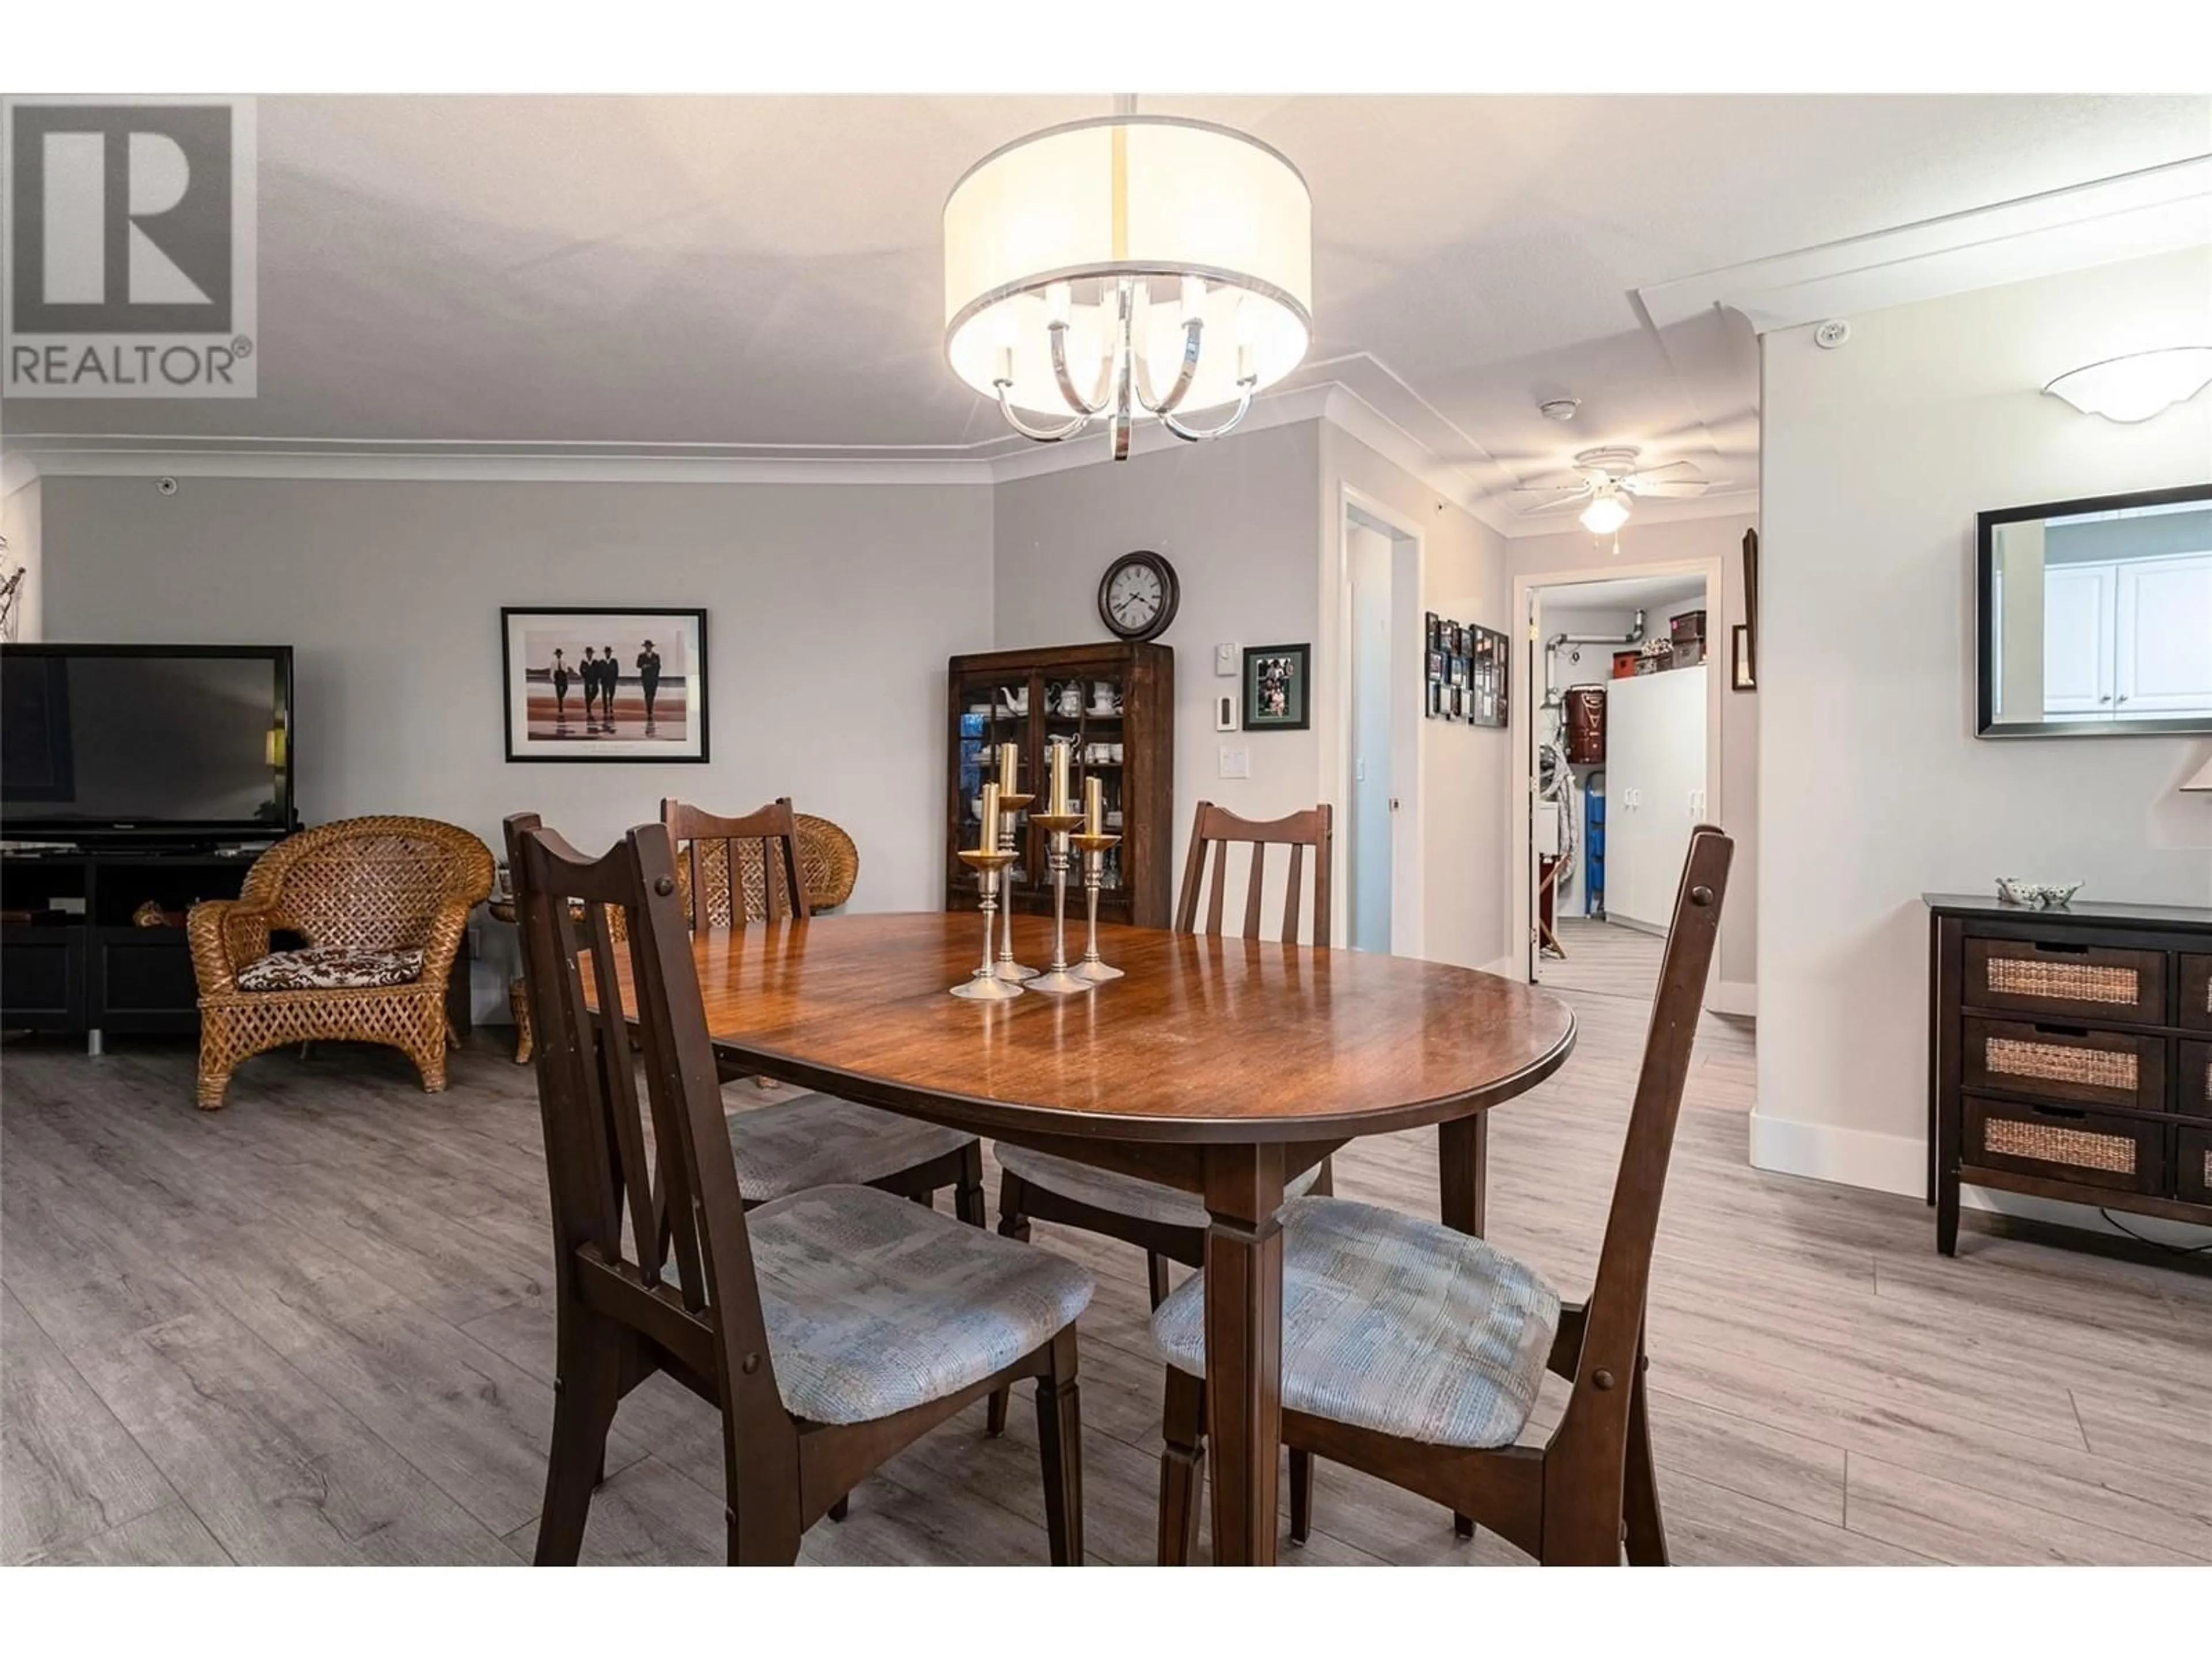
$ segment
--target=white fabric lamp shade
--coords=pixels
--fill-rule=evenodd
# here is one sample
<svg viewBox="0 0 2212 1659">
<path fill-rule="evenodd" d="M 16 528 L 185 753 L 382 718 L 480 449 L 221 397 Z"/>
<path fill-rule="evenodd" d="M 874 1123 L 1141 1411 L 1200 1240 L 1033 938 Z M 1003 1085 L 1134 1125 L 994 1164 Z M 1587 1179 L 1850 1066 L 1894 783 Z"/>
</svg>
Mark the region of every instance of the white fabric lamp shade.
<svg viewBox="0 0 2212 1659">
<path fill-rule="evenodd" d="M 1159 117 L 1118 116 L 1048 130 L 1004 148 L 978 163 L 956 185 L 944 210 L 947 358 L 960 380 L 994 399 L 1012 349 L 1011 404 L 1027 411 L 1064 415 L 1068 408 L 1051 364 L 1049 322 L 1065 317 L 1069 375 L 1085 397 L 1095 397 L 1116 322 L 1101 302 L 1121 276 L 1144 281 L 1145 304 L 1135 319 L 1134 336 L 1156 386 L 1168 386 L 1180 370 L 1185 320 L 1196 313 L 1205 323 L 1196 377 L 1179 406 L 1194 410 L 1236 401 L 1242 372 L 1255 375 L 1255 391 L 1282 380 L 1305 356 L 1310 331 L 1311 206 L 1304 180 L 1281 155 L 1245 135 L 1208 124 Z"/>
</svg>

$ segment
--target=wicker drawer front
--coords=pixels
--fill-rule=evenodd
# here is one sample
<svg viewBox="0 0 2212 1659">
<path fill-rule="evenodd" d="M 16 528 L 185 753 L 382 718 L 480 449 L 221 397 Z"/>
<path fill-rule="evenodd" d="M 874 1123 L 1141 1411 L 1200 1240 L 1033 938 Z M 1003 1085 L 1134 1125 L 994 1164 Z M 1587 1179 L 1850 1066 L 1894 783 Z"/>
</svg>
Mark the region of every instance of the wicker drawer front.
<svg viewBox="0 0 2212 1659">
<path fill-rule="evenodd" d="M 2184 955 L 2179 958 L 2181 994 L 2179 1024 L 2191 1029 L 2212 1030 L 2212 955 Z"/>
<path fill-rule="evenodd" d="M 2165 1109 L 2164 1042 L 2160 1039 L 2045 1023 L 2016 1023 L 1967 1017 L 1963 1022 L 1962 1080 L 1967 1089 L 1996 1090 L 2069 1102 L 2148 1110 Z"/>
<path fill-rule="evenodd" d="M 2212 1120 L 2212 1043 L 2184 1042 L 2179 1047 L 2180 1073 L 2178 1096 L 2178 1110 L 2193 1115 Z"/>
<path fill-rule="evenodd" d="M 2164 1127 L 2156 1122 L 2111 1116 L 2075 1108 L 1996 1102 L 1967 1096 L 1965 1099 L 1962 1163 L 2120 1190 L 2158 1194 L 2165 1190 Z"/>
<path fill-rule="evenodd" d="M 1964 941 L 1963 1000 L 1967 1006 L 2056 1014 L 2085 1019 L 2160 1024 L 2165 1019 L 2166 957 L 2160 952 L 2071 946 L 2060 943 L 1970 937 Z"/>
<path fill-rule="evenodd" d="M 2183 1129 L 2178 1136 L 2179 1155 L 2175 1182 L 2176 1195 L 2185 1201 L 2212 1205 L 2212 1131 Z"/>
</svg>

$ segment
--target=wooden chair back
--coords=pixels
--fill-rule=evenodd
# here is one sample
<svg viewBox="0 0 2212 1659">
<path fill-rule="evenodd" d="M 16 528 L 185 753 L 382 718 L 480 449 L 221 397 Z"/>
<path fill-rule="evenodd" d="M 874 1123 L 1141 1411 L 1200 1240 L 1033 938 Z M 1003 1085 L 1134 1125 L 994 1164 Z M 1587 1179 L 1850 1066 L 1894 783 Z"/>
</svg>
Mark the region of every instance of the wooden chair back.
<svg viewBox="0 0 2212 1659">
<path fill-rule="evenodd" d="M 604 857 L 587 859 L 531 814 L 505 821 L 531 1012 L 563 1316 L 574 1305 L 635 1335 L 654 1367 L 669 1370 L 738 1418 L 737 1443 L 767 1449 L 792 1432 L 773 1374 L 743 1207 L 686 921 L 679 908 L 672 837 L 662 824 L 638 826 Z M 632 1040 L 614 987 L 618 949 L 630 957 L 640 1063 L 634 1063 Z M 662 1270 L 673 1261 L 679 1285 L 665 1285 Z M 622 916 L 627 939 L 614 938 L 613 915 Z M 586 984 L 600 990 L 596 1010 L 586 999 Z"/>
<path fill-rule="evenodd" d="M 806 920 L 811 911 L 800 870 L 799 830 L 791 799 L 786 796 L 750 814 L 726 817 L 669 798 L 661 802 L 661 821 L 679 849 L 688 882 L 688 922 L 692 931 L 743 927 L 751 917 L 749 893 L 758 891 L 762 915 L 768 921 Z"/>
<path fill-rule="evenodd" d="M 1249 820 L 1208 801 L 1197 805 L 1192 839 L 1175 915 L 1174 931 L 1220 934 L 1224 930 L 1224 902 L 1230 883 L 1229 856 L 1231 846 L 1241 843 L 1250 848 L 1242 934 L 1245 939 L 1260 940 L 1267 848 L 1283 843 L 1290 848 L 1280 939 L 1285 944 L 1298 942 L 1304 867 L 1308 848 L 1314 851 L 1314 884 L 1310 943 L 1326 948 L 1330 943 L 1333 810 L 1328 803 L 1272 821 Z M 1212 854 L 1210 898 L 1206 895 L 1208 851 Z M 1202 902 L 1206 910 L 1204 927 L 1198 922 Z"/>
<path fill-rule="evenodd" d="M 1640 1361 L 1651 1259 L 1670 1158 L 1732 860 L 1734 841 L 1716 826 L 1700 824 L 1692 830 L 1680 882 L 1594 1286 L 1581 1325 L 1581 1341 L 1571 1374 L 1575 1390 L 1559 1431 L 1562 1442 L 1594 1440 L 1609 1449 L 1626 1437 L 1631 1382 Z"/>
</svg>

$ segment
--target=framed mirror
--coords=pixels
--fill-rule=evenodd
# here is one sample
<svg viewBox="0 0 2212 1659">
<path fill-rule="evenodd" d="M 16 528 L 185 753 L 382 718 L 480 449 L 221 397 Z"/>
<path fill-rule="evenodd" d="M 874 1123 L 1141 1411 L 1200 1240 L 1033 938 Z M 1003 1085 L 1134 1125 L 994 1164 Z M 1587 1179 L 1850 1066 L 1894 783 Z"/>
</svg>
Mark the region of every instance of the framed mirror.
<svg viewBox="0 0 2212 1659">
<path fill-rule="evenodd" d="M 2212 483 L 2169 489 L 2014 508 L 1977 516 L 1977 736 L 1990 738 L 2212 734 Z"/>
</svg>

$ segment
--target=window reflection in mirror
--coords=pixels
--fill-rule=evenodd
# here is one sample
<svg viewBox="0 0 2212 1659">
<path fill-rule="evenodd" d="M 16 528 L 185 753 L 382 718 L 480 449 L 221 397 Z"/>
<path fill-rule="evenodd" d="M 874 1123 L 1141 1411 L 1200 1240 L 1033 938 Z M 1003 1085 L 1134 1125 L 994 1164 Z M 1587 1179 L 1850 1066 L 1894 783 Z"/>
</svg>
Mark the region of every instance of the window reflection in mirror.
<svg viewBox="0 0 2212 1659">
<path fill-rule="evenodd" d="M 1984 736 L 2212 732 L 2212 485 L 1981 514 L 1978 538 L 1978 732 Z"/>
</svg>

